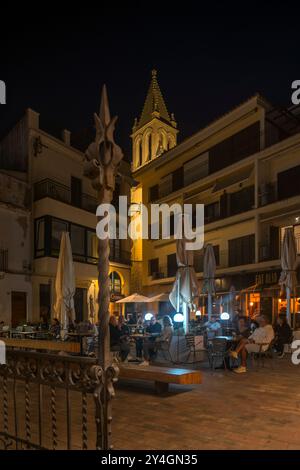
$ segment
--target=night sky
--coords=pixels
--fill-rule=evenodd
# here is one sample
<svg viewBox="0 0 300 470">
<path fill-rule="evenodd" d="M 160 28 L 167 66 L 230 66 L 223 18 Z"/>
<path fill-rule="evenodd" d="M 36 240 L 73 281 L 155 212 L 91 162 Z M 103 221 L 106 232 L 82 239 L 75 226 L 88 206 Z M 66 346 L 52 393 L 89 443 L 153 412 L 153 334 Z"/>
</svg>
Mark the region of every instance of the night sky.
<svg viewBox="0 0 300 470">
<path fill-rule="evenodd" d="M 129 158 L 130 154 L 130 134 L 134 118 L 140 115 L 150 81 L 152 68 L 158 69 L 158 80 L 169 111 L 175 113 L 181 140 L 232 108 L 258 91 L 276 105 L 291 105 L 291 82 L 300 78 L 299 15 L 295 12 L 261 12 L 258 4 L 248 11 L 246 5 L 239 16 L 216 8 L 215 15 L 197 14 L 191 16 L 158 14 L 159 4 L 155 3 L 157 14 L 148 16 L 143 10 L 133 15 L 118 10 L 115 14 L 110 11 L 92 16 L 48 16 L 47 12 L 42 12 L 39 18 L 17 20 L 11 17 L 5 19 L 10 28 L 1 31 L 0 79 L 5 80 L 7 88 L 7 104 L 0 106 L 0 136 L 22 115 L 27 106 L 41 113 L 41 126 L 53 132 L 65 128 L 77 133 L 92 126 L 93 112 L 99 109 L 100 89 L 103 83 L 107 84 L 112 113 L 118 114 L 117 138 Z"/>
</svg>

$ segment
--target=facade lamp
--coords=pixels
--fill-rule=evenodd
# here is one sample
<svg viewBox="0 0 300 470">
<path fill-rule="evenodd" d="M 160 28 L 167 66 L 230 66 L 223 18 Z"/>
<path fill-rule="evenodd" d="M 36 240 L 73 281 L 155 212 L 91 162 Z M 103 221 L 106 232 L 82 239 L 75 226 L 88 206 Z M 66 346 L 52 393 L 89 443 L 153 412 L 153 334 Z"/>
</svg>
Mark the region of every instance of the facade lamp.
<svg viewBox="0 0 300 470">
<path fill-rule="evenodd" d="M 152 319 L 153 315 L 152 313 L 146 313 L 145 315 L 145 319 L 146 321 L 150 321 Z"/>
</svg>

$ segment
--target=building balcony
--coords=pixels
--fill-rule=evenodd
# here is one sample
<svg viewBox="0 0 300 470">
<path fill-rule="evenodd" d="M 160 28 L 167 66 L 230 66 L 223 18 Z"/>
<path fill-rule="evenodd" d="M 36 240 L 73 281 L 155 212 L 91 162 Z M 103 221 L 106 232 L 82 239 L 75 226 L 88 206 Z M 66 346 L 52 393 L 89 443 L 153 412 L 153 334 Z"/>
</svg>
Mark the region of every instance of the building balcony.
<svg viewBox="0 0 300 470">
<path fill-rule="evenodd" d="M 56 200 L 82 209 L 95 214 L 97 207 L 97 199 L 85 193 L 77 194 L 75 198 L 69 187 L 56 181 L 49 179 L 45 179 L 41 181 L 34 184 L 34 200 L 36 201 L 48 197 Z"/>
</svg>

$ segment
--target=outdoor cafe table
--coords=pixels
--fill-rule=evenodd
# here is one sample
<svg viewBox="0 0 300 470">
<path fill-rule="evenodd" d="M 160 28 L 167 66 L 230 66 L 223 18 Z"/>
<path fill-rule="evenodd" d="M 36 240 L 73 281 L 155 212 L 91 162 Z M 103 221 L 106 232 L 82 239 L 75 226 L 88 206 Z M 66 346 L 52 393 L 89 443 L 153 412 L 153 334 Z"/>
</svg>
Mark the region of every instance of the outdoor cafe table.
<svg viewBox="0 0 300 470">
<path fill-rule="evenodd" d="M 135 342 L 139 340 L 143 340 L 153 338 L 153 340 L 157 337 L 161 336 L 160 335 L 160 333 L 133 333 L 129 335 L 129 338 L 134 340 Z"/>
<path fill-rule="evenodd" d="M 10 336 L 11 338 L 16 337 L 22 337 L 27 338 L 25 337 L 30 337 L 37 336 L 35 335 L 40 332 L 36 331 L 26 331 L 10 330 Z"/>
<path fill-rule="evenodd" d="M 86 337 L 93 337 L 94 335 L 93 333 L 89 332 L 81 332 L 83 333 L 78 332 L 74 332 L 72 333 L 68 333 L 68 336 L 79 339 L 80 345 L 80 355 L 84 355 L 83 344 L 83 339 Z"/>
</svg>

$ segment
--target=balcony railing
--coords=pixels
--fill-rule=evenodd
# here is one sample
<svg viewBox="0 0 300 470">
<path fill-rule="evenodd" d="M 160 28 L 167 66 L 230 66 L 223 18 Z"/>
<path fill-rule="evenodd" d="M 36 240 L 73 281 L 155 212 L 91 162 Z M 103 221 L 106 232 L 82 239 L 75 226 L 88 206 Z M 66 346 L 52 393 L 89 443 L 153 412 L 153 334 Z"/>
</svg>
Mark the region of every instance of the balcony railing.
<svg viewBox="0 0 300 470">
<path fill-rule="evenodd" d="M 97 202 L 96 198 L 84 193 L 82 193 L 79 200 L 79 204 L 73 204 L 72 199 L 71 189 L 65 185 L 50 179 L 45 179 L 41 181 L 34 184 L 34 200 L 36 201 L 46 197 L 48 197 L 59 201 L 82 209 L 96 214 Z"/>
</svg>

